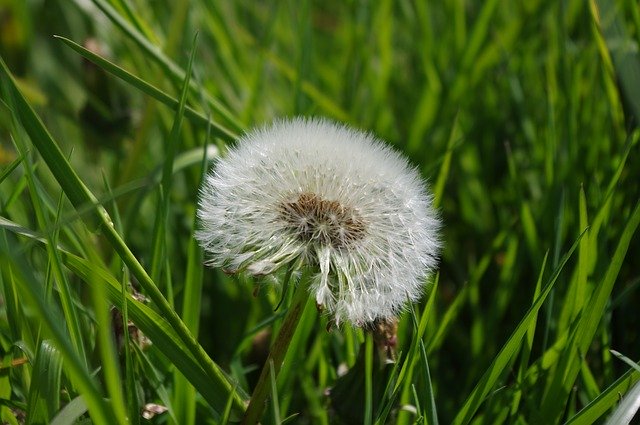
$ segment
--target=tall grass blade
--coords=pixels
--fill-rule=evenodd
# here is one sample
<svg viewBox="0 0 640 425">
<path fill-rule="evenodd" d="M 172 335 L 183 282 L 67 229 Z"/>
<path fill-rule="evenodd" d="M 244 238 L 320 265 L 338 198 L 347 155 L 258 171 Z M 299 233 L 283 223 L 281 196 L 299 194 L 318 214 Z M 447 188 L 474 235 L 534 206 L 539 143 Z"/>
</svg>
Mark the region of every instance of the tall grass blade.
<svg viewBox="0 0 640 425">
<path fill-rule="evenodd" d="M 539 296 L 525 315 L 480 380 L 466 400 L 456 416 L 453 423 L 457 425 L 466 424 L 470 423 L 474 415 L 500 377 L 505 373 L 505 369 L 512 357 L 520 348 L 522 339 L 529 328 L 537 316 L 539 310 L 554 286 L 565 265 L 577 247 L 582 236 L 581 234 L 576 241 L 563 257 L 560 261 L 558 266 L 544 287 Z"/>
<path fill-rule="evenodd" d="M 129 423 L 125 401 L 123 394 L 123 383 L 121 377 L 121 373 L 118 361 L 119 357 L 115 345 L 113 335 L 114 324 L 111 319 L 104 285 L 98 283 L 91 286 L 91 292 L 96 323 L 96 332 L 97 336 L 96 341 L 101 361 L 101 370 L 114 415 L 116 415 L 119 423 Z M 100 260 L 95 253 L 90 263 L 96 264 L 100 264 Z M 94 279 L 90 275 L 89 279 Z"/>
<path fill-rule="evenodd" d="M 87 412 L 87 407 L 83 397 L 79 396 L 73 399 L 64 406 L 53 418 L 49 424 L 50 425 L 72 425 L 77 424 L 79 419 Z"/>
<path fill-rule="evenodd" d="M 54 37 L 60 40 L 83 57 L 92 62 L 109 73 L 129 84 L 133 87 L 150 96 L 162 103 L 174 109 L 179 108 L 179 101 L 173 98 L 154 86 L 129 72 L 115 64 L 65 37 L 56 35 Z M 196 124 L 202 127 L 210 126 L 212 134 L 227 141 L 235 140 L 237 137 L 236 133 L 216 122 L 211 120 L 199 112 L 186 105 L 183 113 Z"/>
<path fill-rule="evenodd" d="M 157 282 L 160 281 L 160 277 L 167 255 L 167 242 L 166 235 L 168 223 L 169 206 L 172 181 L 172 172 L 180 138 L 181 129 L 188 89 L 188 85 L 191 77 L 191 70 L 196 49 L 197 41 L 197 33 L 194 37 L 190 56 L 177 110 L 175 115 L 173 124 L 165 147 L 165 151 L 162 175 L 159 194 L 159 201 L 156 211 L 151 250 L 152 254 L 151 265 L 151 279 Z M 169 276 L 169 270 L 164 269 L 165 276 Z"/>
<path fill-rule="evenodd" d="M 187 327 L 194 335 L 198 335 L 200 325 L 201 301 L 203 282 L 203 254 L 197 242 L 193 236 L 197 225 L 197 215 L 194 214 L 192 229 L 187 248 L 187 262 L 184 283 L 181 317 Z M 175 414 L 180 424 L 188 425 L 195 423 L 196 403 L 196 395 L 194 387 L 180 374 L 175 374 L 174 379 L 176 389 L 174 402 Z M 208 133 L 201 156 L 200 186 L 204 178 L 207 169 Z M 223 418 L 227 417 L 228 413 L 227 406 L 230 410 L 230 405 L 226 404 Z"/>
<path fill-rule="evenodd" d="M 639 364 L 632 361 L 631 359 L 615 350 L 610 350 L 611 353 L 619 359 L 626 363 L 628 365 L 632 368 L 639 372 L 640 372 L 640 366 Z"/>
<path fill-rule="evenodd" d="M 60 408 L 60 395 L 62 391 L 61 380 L 63 360 L 60 354 L 50 340 L 43 340 L 38 346 L 35 356 L 35 362 L 33 366 L 33 375 L 29 391 L 27 402 L 27 425 L 48 422 Z"/>
<path fill-rule="evenodd" d="M 549 389 L 543 400 L 540 410 L 549 420 L 560 417 L 581 366 L 581 356 L 585 355 L 592 341 L 601 320 L 616 279 L 632 238 L 640 222 L 640 203 L 637 203 L 627 223 L 610 262 L 603 279 L 596 287 L 580 319 L 577 336 L 575 344 L 568 345 L 560 360 L 560 364 L 566 364 L 566 369 L 562 369 L 563 379 Z"/>
<path fill-rule="evenodd" d="M 625 395 L 618 406 L 607 420 L 606 425 L 626 425 L 630 424 L 640 408 L 640 383 L 636 383 L 632 389 Z"/>
<path fill-rule="evenodd" d="M 150 42 L 146 37 L 133 27 L 114 9 L 105 0 L 92 0 L 95 5 L 119 28 L 146 53 L 149 58 L 153 60 L 161 66 L 166 74 L 170 75 L 176 83 L 178 83 L 185 80 L 185 71 L 173 62 L 155 45 Z M 209 95 L 206 92 L 202 94 L 211 108 L 222 117 L 233 127 L 233 131 L 240 132 L 243 127 L 227 109 L 220 102 Z M 194 93 L 198 93 L 199 87 L 192 82 L 189 86 L 190 92 Z"/>
<path fill-rule="evenodd" d="M 95 207 L 87 211 L 87 224 L 94 230 L 99 228 L 157 307 L 198 361 L 213 385 L 224 391 L 219 400 L 224 400 L 217 407 L 221 409 L 227 397 L 232 391 L 232 385 L 217 365 L 213 362 L 186 327 L 118 233 L 114 229 L 110 216 L 76 174 L 41 121 L 17 89 L 10 73 L 4 62 L 0 60 L 0 73 L 2 84 L 2 94 L 5 99 L 11 99 L 14 110 L 31 139 L 67 197 L 77 209 L 82 210 L 87 204 Z M 237 397 L 235 405 L 238 412 L 244 409 L 243 401 Z"/>
<path fill-rule="evenodd" d="M 62 357 L 65 365 L 65 373 L 85 398 L 89 412 L 94 422 L 118 424 L 117 419 L 101 394 L 94 379 L 86 368 L 86 363 L 80 358 L 70 342 L 66 333 L 62 326 L 64 320 L 55 304 L 47 303 L 45 299 L 44 289 L 38 279 L 31 273 L 31 269 L 25 264 L 21 258 L 14 256 L 19 250 L 15 249 L 16 242 L 10 233 L 3 231 L 0 235 L 0 270 L 10 270 L 18 286 L 18 291 L 24 304 L 29 305 Z"/>
</svg>

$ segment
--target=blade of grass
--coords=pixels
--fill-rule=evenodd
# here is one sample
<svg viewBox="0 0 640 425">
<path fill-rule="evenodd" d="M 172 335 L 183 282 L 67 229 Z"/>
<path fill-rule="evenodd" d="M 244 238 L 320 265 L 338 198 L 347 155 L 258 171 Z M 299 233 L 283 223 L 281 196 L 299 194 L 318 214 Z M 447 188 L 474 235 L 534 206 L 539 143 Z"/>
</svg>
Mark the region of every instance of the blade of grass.
<svg viewBox="0 0 640 425">
<path fill-rule="evenodd" d="M 619 359 L 626 363 L 628 365 L 632 368 L 639 372 L 640 372 L 640 366 L 639 364 L 632 361 L 631 359 L 626 356 L 615 350 L 610 350 L 611 353 Z"/>
<path fill-rule="evenodd" d="M 640 139 L 640 131 L 636 130 L 629 136 L 614 173 L 609 182 L 601 205 L 596 213 L 592 223 L 590 232 L 591 236 L 591 241 L 590 254 L 592 258 L 592 263 L 591 267 L 593 268 L 595 264 L 598 252 L 597 247 L 598 235 L 600 230 L 611 210 L 612 201 L 622 175 L 625 170 L 625 166 L 630 153 Z"/>
<path fill-rule="evenodd" d="M 292 338 L 281 366 L 277 381 L 280 395 L 282 394 L 279 407 L 282 415 L 286 416 L 288 412 L 288 406 L 292 399 L 288 395 L 295 391 L 295 378 L 302 373 L 300 361 L 304 356 L 308 346 L 308 342 L 314 331 L 317 327 L 317 318 L 318 314 L 317 309 L 311 303 L 307 303 L 305 306 L 299 321 L 295 334 Z M 288 270 L 285 280 L 290 279 L 290 273 Z M 293 283 L 283 284 L 283 289 L 288 285 L 293 286 Z"/>
<path fill-rule="evenodd" d="M 16 341 L 25 340 L 30 342 L 32 338 L 25 338 L 22 334 L 23 330 L 26 326 L 26 321 L 23 316 L 23 311 L 20 307 L 20 301 L 13 277 L 10 270 L 7 270 L 7 277 L 3 279 L 3 273 L 0 272 L 0 291 L 6 312 L 6 323 L 8 327 L 6 336 L 12 341 Z M 0 226 L 2 226 L 2 222 L 4 219 L 0 216 Z"/>
<path fill-rule="evenodd" d="M 184 284 L 181 317 L 187 327 L 194 335 L 198 335 L 199 331 L 203 277 L 203 253 L 193 235 L 197 225 L 197 214 L 193 214 L 192 229 L 187 248 L 187 263 Z M 196 403 L 196 395 L 194 387 L 180 374 L 175 374 L 174 379 L 176 390 L 174 394 L 174 414 L 180 424 L 189 425 L 195 423 Z M 206 170 L 209 134 L 208 132 L 201 158 L 200 179 L 199 188 L 204 178 Z M 226 408 L 223 417 L 227 417 Z"/>
<path fill-rule="evenodd" d="M 273 370 L 276 377 L 279 372 L 291 341 L 296 332 L 300 317 L 304 311 L 307 304 L 309 304 L 308 289 L 310 282 L 310 277 L 306 271 L 300 279 L 292 297 L 292 300 L 282 325 L 268 355 L 268 360 L 273 360 Z M 266 400 L 269 394 L 270 387 L 268 385 L 271 367 L 267 363 L 262 369 L 259 379 L 254 389 L 248 406 L 242 421 L 243 424 L 251 425 L 258 423 L 262 415 Z"/>
<path fill-rule="evenodd" d="M 132 352 L 130 344 L 128 305 L 126 299 L 128 292 L 129 273 L 126 267 L 122 265 L 121 259 L 119 260 L 117 269 L 122 269 L 121 288 L 121 322 L 117 324 L 115 317 L 113 325 L 118 325 L 122 326 L 122 349 L 124 358 L 125 378 L 125 386 L 124 391 L 127 402 L 126 406 L 128 410 L 128 419 L 131 425 L 138 425 L 140 422 L 140 407 L 138 397 L 136 391 L 136 383 Z M 114 226 L 117 231 L 122 233 L 122 223 L 117 204 L 106 175 L 103 174 L 103 183 L 111 201 L 109 202 L 112 212 Z"/>
<path fill-rule="evenodd" d="M 29 388 L 29 392 L 27 400 L 27 425 L 48 422 L 59 409 L 60 405 L 61 382 L 62 368 L 62 357 L 51 342 L 47 340 L 42 340 L 37 349 L 33 366 L 33 375 Z"/>
<path fill-rule="evenodd" d="M 400 363 L 396 361 L 389 376 L 382 400 L 384 401 L 376 415 L 376 420 L 375 424 L 379 425 L 387 423 L 387 418 L 391 411 L 400 392 L 396 388 L 395 390 L 398 377 L 400 370 Z M 402 357 L 402 353 L 399 353 L 398 357 Z"/>
<path fill-rule="evenodd" d="M 591 233 L 587 230 L 580 243 L 578 254 L 578 275 L 576 281 L 576 288 L 574 301 L 572 318 L 576 317 L 582 310 L 587 301 L 588 281 L 587 282 L 590 261 L 589 256 L 589 238 Z M 589 226 L 587 212 L 587 205 L 586 196 L 584 190 L 581 186 L 579 198 L 579 221 L 580 229 L 586 230 Z"/>
<path fill-rule="evenodd" d="M 52 173 L 75 208 L 82 209 L 88 205 L 94 205 L 86 212 L 90 215 L 84 218 L 91 229 L 100 228 L 106 238 L 157 307 L 198 361 L 213 385 L 224 392 L 223 401 L 232 391 L 232 385 L 222 371 L 211 359 L 189 331 L 121 237 L 114 228 L 110 217 L 102 205 L 98 204 L 95 197 L 78 177 L 39 118 L 18 90 L 10 73 L 4 62 L 0 59 L 0 77 L 3 97 L 12 100 L 9 104 L 13 109 Z M 237 413 L 244 411 L 244 401 L 237 397 L 234 406 Z M 221 409 L 224 405 L 224 401 L 215 407 Z"/>
<path fill-rule="evenodd" d="M 225 425 L 229 422 L 231 414 L 232 404 L 233 406 L 233 399 L 234 395 L 232 392 L 229 397 L 225 406 L 225 408 L 222 415 L 221 414 L 221 419 L 220 423 L 224 425 Z"/>
<path fill-rule="evenodd" d="M 282 421 L 281 422 L 280 410 L 279 406 L 277 384 L 276 377 L 274 367 L 273 359 L 269 359 L 270 384 L 271 388 L 271 403 L 273 415 L 273 424 L 280 425 Z"/>
<path fill-rule="evenodd" d="M 95 5 L 120 29 L 146 53 L 148 57 L 160 65 L 166 74 L 170 75 L 176 83 L 180 82 L 185 80 L 185 72 L 177 65 L 173 62 L 155 45 L 150 42 L 147 38 L 134 28 L 114 9 L 105 0 L 92 0 Z M 203 95 L 210 107 L 221 116 L 233 127 L 233 131 L 239 132 L 244 128 L 220 102 L 204 92 L 199 94 Z M 201 88 L 192 82 L 189 87 L 191 93 L 197 93 Z"/>
<path fill-rule="evenodd" d="M 585 234 L 578 249 L 578 264 L 576 268 L 577 272 L 572 279 L 567 291 L 566 302 L 563 303 L 557 328 L 557 333 L 560 334 L 567 330 L 588 301 L 589 288 L 588 287 L 588 274 L 591 269 L 589 256 L 590 250 L 591 228 Z M 584 230 L 589 227 L 587 212 L 587 203 L 584 188 L 581 186 L 579 194 L 578 207 L 579 223 L 580 229 Z"/>
<path fill-rule="evenodd" d="M 539 248 L 540 244 L 539 233 L 534 219 L 532 214 L 530 202 L 523 201 L 521 205 L 521 212 L 520 219 L 522 223 L 522 227 L 527 247 L 531 256 L 532 256 L 538 260 L 541 251 Z M 535 264 L 539 264 L 537 260 Z"/>
<path fill-rule="evenodd" d="M 162 405 L 167 408 L 168 422 L 177 423 L 173 413 L 174 409 L 169 395 L 170 389 L 165 380 L 163 374 L 159 371 L 155 361 L 143 350 L 140 344 L 132 344 L 132 347 L 137 366 L 145 381 L 147 381 Z M 163 352 L 158 352 L 157 347 L 154 345 L 148 349 L 158 355 L 162 356 Z M 217 412 L 209 410 L 213 420 L 217 419 Z"/>
<path fill-rule="evenodd" d="M 19 178 L 7 200 L 2 207 L 5 211 L 13 206 L 13 205 L 19 198 L 22 193 L 26 190 L 28 186 L 26 176 L 23 175 Z M 37 164 L 33 165 L 37 168 Z"/>
<path fill-rule="evenodd" d="M 155 35 L 149 27 L 143 22 L 139 19 L 139 15 L 132 7 L 133 5 L 128 2 L 124 0 L 110 0 L 113 7 L 123 13 L 130 22 L 134 25 L 136 29 L 144 35 L 144 36 L 152 41 L 157 43 L 159 40 L 155 39 Z"/>
<path fill-rule="evenodd" d="M 632 389 L 625 395 L 618 406 L 607 420 L 606 425 L 613 425 L 630 424 L 636 415 L 637 412 L 640 407 L 640 384 L 636 383 Z"/>
<path fill-rule="evenodd" d="M 7 166 L 0 173 L 0 184 L 17 168 L 24 159 L 24 158 L 21 153 L 20 155 Z"/>
<path fill-rule="evenodd" d="M 594 31 L 599 42 L 600 52 L 604 60 L 608 62 L 610 72 L 615 71 L 615 76 L 611 74 L 612 82 L 618 86 L 616 92 L 620 91 L 625 95 L 625 99 L 629 106 L 630 112 L 635 126 L 640 125 L 640 60 L 635 50 L 635 41 L 628 32 L 625 22 L 621 18 L 620 8 L 608 2 L 596 0 L 590 0 L 589 4 L 593 22 L 598 31 Z M 612 93 L 611 104 L 612 108 L 622 104 Z M 612 57 L 606 58 L 607 51 Z"/>
<path fill-rule="evenodd" d="M 321 354 L 313 364 L 306 363 L 304 372 L 299 374 L 300 384 L 304 393 L 309 412 L 309 416 L 313 423 L 320 425 L 329 425 L 329 414 L 326 409 L 324 395 L 319 393 L 317 390 L 318 387 L 323 388 L 322 378 L 316 379 L 314 372 L 316 369 L 312 366 L 318 363 L 318 368 L 331 367 L 323 363 L 327 366 L 320 365 L 320 362 L 325 362 L 326 360 Z M 317 351 L 321 353 L 321 345 L 316 342 Z M 321 371 L 318 375 L 322 375 Z M 313 357 L 308 355 L 308 358 Z M 315 341 L 320 342 L 320 340 Z"/>
<path fill-rule="evenodd" d="M 134 362 L 131 347 L 131 338 L 129 330 L 129 316 L 127 298 L 128 290 L 129 274 L 127 269 L 123 266 L 123 271 L 122 278 L 120 282 L 121 292 L 120 302 L 122 318 L 124 363 L 125 371 L 125 381 L 126 383 L 125 392 L 129 414 L 129 418 L 131 425 L 136 425 L 140 423 L 140 405 L 136 388 L 136 379 Z"/>
<path fill-rule="evenodd" d="M 60 40 L 83 57 L 92 62 L 107 72 L 129 84 L 133 87 L 150 96 L 162 103 L 176 110 L 179 106 L 179 101 L 152 85 L 115 64 L 89 50 L 69 39 L 62 36 L 54 35 L 55 38 Z M 213 135 L 227 141 L 232 141 L 237 138 L 237 134 L 231 130 L 218 123 L 211 120 L 199 112 L 188 106 L 184 107 L 184 115 L 190 119 L 196 124 L 202 127 L 210 126 Z"/>
<path fill-rule="evenodd" d="M 201 395 L 219 412 L 223 411 L 228 399 L 231 395 L 225 392 L 226 388 L 215 381 L 211 381 L 204 372 L 202 367 L 176 332 L 163 317 L 147 306 L 134 299 L 131 295 L 127 294 L 126 301 L 129 314 L 135 324 L 153 343 L 160 351 L 172 361 L 176 368 L 182 372 L 192 385 L 197 388 Z M 110 302 L 122 310 L 122 293 L 119 282 L 105 270 L 97 267 L 86 260 L 69 253 L 64 253 L 64 260 L 66 265 L 87 283 L 91 285 L 98 284 L 104 285 L 107 292 L 106 295 Z M 243 395 L 238 394 L 238 389 L 234 388 L 234 406 Z M 237 415 L 237 406 L 233 412 Z"/>
<path fill-rule="evenodd" d="M 583 319 L 584 323 L 583 330 L 580 341 L 580 352 L 586 353 L 596 331 L 610 296 L 612 290 L 633 236 L 634 236 L 640 222 L 640 202 L 638 202 L 635 207 L 624 229 L 613 256 L 602 281 L 596 288 L 590 300 Z"/>
<path fill-rule="evenodd" d="M 87 406 L 82 396 L 78 396 L 73 399 L 62 408 L 51 421 L 49 425 L 68 425 L 77 424 L 79 419 L 83 415 L 87 412 Z"/>
<path fill-rule="evenodd" d="M 594 377 L 589 364 L 585 359 L 581 365 L 581 372 L 580 374 L 583 385 L 584 392 L 589 399 L 593 399 L 597 397 L 601 392 L 601 391 L 595 377 Z M 575 414 L 575 412 L 572 413 Z"/>
<path fill-rule="evenodd" d="M 636 383 L 640 380 L 640 373 L 632 368 L 619 378 L 599 395 L 565 423 L 565 425 L 590 425 L 596 423 L 599 418 L 603 415 L 620 400 L 620 395 L 625 393 Z"/>
<path fill-rule="evenodd" d="M 406 356 L 400 370 L 390 399 L 393 400 L 401 393 L 401 404 L 409 403 L 413 395 L 412 391 L 414 379 L 413 379 L 418 361 L 420 347 L 424 344 L 423 339 L 436 297 L 439 280 L 439 274 L 436 274 L 433 287 L 426 305 L 422 313 L 419 324 L 417 323 L 417 319 L 413 318 L 412 324 L 414 333 Z M 398 425 L 408 423 L 413 418 L 405 411 L 400 411 L 397 420 Z M 389 413 L 382 412 L 383 417 Z M 415 316 L 412 308 L 411 313 Z M 435 415 L 435 409 L 432 413 Z"/>
<path fill-rule="evenodd" d="M 415 422 L 420 424 L 424 423 L 425 418 L 422 412 L 421 402 L 421 398 L 418 396 L 415 384 L 411 384 L 411 393 L 413 398 L 413 402 L 415 407 L 416 412 L 415 416 L 416 416 Z"/>
<path fill-rule="evenodd" d="M 196 49 L 198 37 L 196 33 L 193 40 L 189 59 L 180 97 L 173 124 L 165 148 L 165 156 L 163 162 L 163 168 L 162 177 L 159 190 L 159 200 L 156 212 L 151 250 L 152 254 L 151 265 L 151 279 L 156 282 L 160 281 L 160 277 L 167 253 L 167 245 L 166 232 L 168 224 L 168 219 L 170 195 L 172 183 L 172 173 L 176 152 L 178 147 L 183 117 L 193 61 Z M 169 271 L 165 270 L 167 278 Z"/>
<path fill-rule="evenodd" d="M 123 395 L 123 389 L 119 365 L 118 362 L 119 358 L 116 351 L 113 339 L 113 324 L 110 318 L 109 307 L 106 301 L 107 300 L 105 286 L 98 283 L 92 286 L 91 294 L 93 303 L 93 311 L 95 315 L 96 325 L 96 341 L 101 363 L 101 368 L 102 374 L 111 403 L 112 411 L 117 418 L 119 423 L 129 423 Z M 91 264 L 100 264 L 100 260 L 95 252 L 92 252 Z"/>
<path fill-rule="evenodd" d="M 518 370 L 517 381 L 521 386 L 517 388 L 513 396 L 510 415 L 515 416 L 518 412 L 523 393 L 522 388 L 527 370 L 529 366 L 529 361 L 533 344 L 537 322 L 537 316 L 532 321 L 527 331 L 526 337 L 523 342 L 525 342 L 521 349 L 521 356 L 520 365 Z M 544 257 L 534 292 L 533 300 L 538 299 L 542 286 L 543 278 L 548 258 L 548 250 Z"/>
<path fill-rule="evenodd" d="M 486 272 L 497 250 L 503 246 L 509 232 L 503 231 L 494 238 L 491 251 L 484 254 L 475 268 L 472 275 L 469 279 L 469 282 L 465 284 L 447 310 L 442 318 L 434 335 L 429 341 L 427 345 L 427 354 L 431 354 L 435 350 L 441 345 L 464 304 L 473 288 L 477 288 L 478 284 Z"/>
<path fill-rule="evenodd" d="M 442 196 L 444 192 L 445 184 L 449 174 L 454 146 L 460 137 L 460 130 L 458 122 L 458 115 L 456 115 L 450 133 L 447 145 L 447 149 L 444 155 L 443 161 L 434 186 L 433 191 L 434 197 L 433 204 L 437 209 L 441 204 Z"/>
<path fill-rule="evenodd" d="M 559 416 L 563 407 L 571 400 L 572 396 L 571 392 L 565 392 L 564 383 L 572 365 L 575 361 L 575 354 L 579 333 L 580 315 L 562 335 L 566 335 L 566 342 L 561 346 L 561 350 L 554 364 L 550 366 L 546 382 L 541 405 L 533 414 L 533 418 L 534 422 L 547 423 L 552 423 L 559 422 Z M 555 396 L 559 398 L 550 403 L 548 398 Z"/>
<path fill-rule="evenodd" d="M 466 400 L 456 416 L 453 423 L 457 425 L 470 423 L 476 412 L 499 378 L 504 373 L 504 369 L 512 357 L 520 348 L 522 339 L 536 317 L 540 308 L 551 291 L 564 267 L 578 245 L 582 237 L 582 233 L 564 256 L 563 256 L 554 272 L 544 287 L 540 295 L 536 300 L 520 322 L 471 393 Z"/>
<path fill-rule="evenodd" d="M 610 263 L 602 280 L 596 287 L 580 319 L 576 343 L 567 347 L 563 355 L 567 360 L 560 359 L 560 363 L 567 364 L 563 382 L 552 386 L 548 391 L 543 400 L 540 411 L 545 412 L 546 418 L 560 418 L 568 396 L 573 386 L 581 365 L 581 356 L 585 355 L 592 341 L 602 317 L 618 274 L 632 238 L 640 222 L 640 201 L 636 206 L 628 220 Z"/>
<path fill-rule="evenodd" d="M 47 251 L 49 263 L 59 294 L 63 312 L 71 341 L 81 360 L 86 362 L 87 357 L 85 351 L 83 339 L 76 309 L 72 301 L 72 291 L 66 275 L 63 273 L 60 258 L 55 248 L 58 232 L 55 230 L 45 235 L 49 240 Z M 42 201 L 43 197 L 31 161 L 27 156 L 26 136 L 20 126 L 19 120 L 14 115 L 15 123 L 14 141 L 19 152 L 26 159 L 23 163 L 29 192 L 38 224 L 41 229 L 50 228 L 49 221 Z M 60 197 L 56 214 L 56 222 L 59 219 L 62 197 Z"/>
<path fill-rule="evenodd" d="M 79 358 L 68 337 L 61 325 L 65 322 L 57 308 L 56 304 L 46 302 L 42 286 L 38 279 L 33 275 L 30 268 L 15 254 L 20 250 L 12 249 L 17 243 L 8 232 L 4 231 L 0 236 L 0 264 L 3 270 L 10 270 L 17 283 L 22 302 L 30 307 L 64 359 L 65 373 L 85 398 L 91 418 L 97 423 L 105 423 L 118 424 L 117 419 L 100 393 L 94 380 L 87 369 L 83 360 Z"/>
<path fill-rule="evenodd" d="M 438 418 L 436 404 L 431 379 L 426 350 L 423 338 L 420 338 L 418 342 L 421 364 L 424 375 L 425 386 L 423 396 L 425 414 L 424 416 L 425 424 L 436 425 L 439 423 Z M 415 313 L 412 305 L 410 310 L 413 324 L 416 331 L 419 329 Z"/>
<path fill-rule="evenodd" d="M 555 236 L 552 254 L 552 267 L 557 267 L 559 260 L 562 247 L 563 236 L 565 233 L 565 225 L 566 217 L 565 212 L 566 208 L 565 197 L 565 191 L 564 187 L 560 189 L 557 202 L 558 210 L 554 218 L 554 232 Z M 553 322 L 552 318 L 555 301 L 555 290 L 552 290 L 549 297 L 549 301 L 546 305 L 544 313 L 544 329 L 542 345 L 543 350 L 547 349 L 549 343 L 549 339 L 552 332 Z"/>
</svg>

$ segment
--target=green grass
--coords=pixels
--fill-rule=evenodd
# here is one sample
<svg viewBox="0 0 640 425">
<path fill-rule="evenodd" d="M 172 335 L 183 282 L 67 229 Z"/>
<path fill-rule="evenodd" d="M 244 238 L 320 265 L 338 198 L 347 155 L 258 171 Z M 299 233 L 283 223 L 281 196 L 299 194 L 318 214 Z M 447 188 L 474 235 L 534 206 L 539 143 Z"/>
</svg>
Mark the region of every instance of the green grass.
<svg viewBox="0 0 640 425">
<path fill-rule="evenodd" d="M 268 369 L 268 392 L 278 392 L 266 404 L 261 423 L 480 424 L 591 424 L 624 417 L 630 403 L 621 398 L 639 381 L 640 337 L 640 274 L 635 262 L 640 254 L 640 149 L 640 7 L 633 1 L 438 2 L 434 1 L 323 2 L 156 2 L 113 0 L 26 2 L 11 0 L 0 3 L 0 374 L 0 420 L 7 423 L 157 423 L 196 424 L 238 422 L 292 298 L 279 287 L 203 267 L 203 254 L 193 237 L 199 185 L 211 162 L 246 129 L 282 116 L 320 115 L 372 131 L 406 154 L 428 181 L 444 222 L 442 261 L 423 298 L 399 318 L 395 363 L 383 364 L 371 335 L 347 325 L 327 332 L 328 319 L 307 302 L 278 376 Z M 169 409 L 148 420 L 141 413 L 150 402 Z"/>
</svg>

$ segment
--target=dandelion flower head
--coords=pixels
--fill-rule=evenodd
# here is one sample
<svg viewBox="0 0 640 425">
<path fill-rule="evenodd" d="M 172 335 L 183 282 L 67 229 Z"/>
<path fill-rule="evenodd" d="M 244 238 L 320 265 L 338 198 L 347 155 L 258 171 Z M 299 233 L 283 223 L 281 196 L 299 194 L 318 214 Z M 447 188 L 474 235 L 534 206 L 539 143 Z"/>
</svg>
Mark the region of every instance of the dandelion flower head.
<svg viewBox="0 0 640 425">
<path fill-rule="evenodd" d="M 202 188 L 198 214 L 201 224 L 196 236 L 208 255 L 210 265 L 257 275 L 271 274 L 283 266 L 312 267 L 313 279 L 310 289 L 316 300 L 339 323 L 345 320 L 360 326 L 377 320 L 395 317 L 407 302 L 418 300 L 426 279 L 436 266 L 439 247 L 438 232 L 440 224 L 423 180 L 406 159 L 373 136 L 327 120 L 298 118 L 273 124 L 243 135 L 228 154 L 217 162 Z"/>
</svg>

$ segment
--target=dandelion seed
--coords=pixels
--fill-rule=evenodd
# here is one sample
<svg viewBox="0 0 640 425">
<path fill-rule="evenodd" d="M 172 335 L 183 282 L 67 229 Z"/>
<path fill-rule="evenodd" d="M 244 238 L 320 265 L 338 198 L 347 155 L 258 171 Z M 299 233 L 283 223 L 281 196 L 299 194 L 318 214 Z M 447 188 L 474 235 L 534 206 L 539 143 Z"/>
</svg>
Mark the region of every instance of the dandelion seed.
<svg viewBox="0 0 640 425">
<path fill-rule="evenodd" d="M 313 268 L 314 276 L 310 289 L 319 305 L 334 317 L 336 323 L 347 320 L 359 326 L 381 319 L 396 317 L 408 300 L 414 301 L 420 297 L 426 278 L 436 267 L 439 248 L 438 233 L 440 224 L 423 181 L 407 160 L 373 136 L 326 120 L 297 118 L 289 121 L 280 121 L 244 135 L 225 157 L 217 162 L 202 188 L 198 214 L 202 227 L 195 235 L 209 256 L 211 266 L 257 275 L 271 274 L 285 265 Z"/>
</svg>

